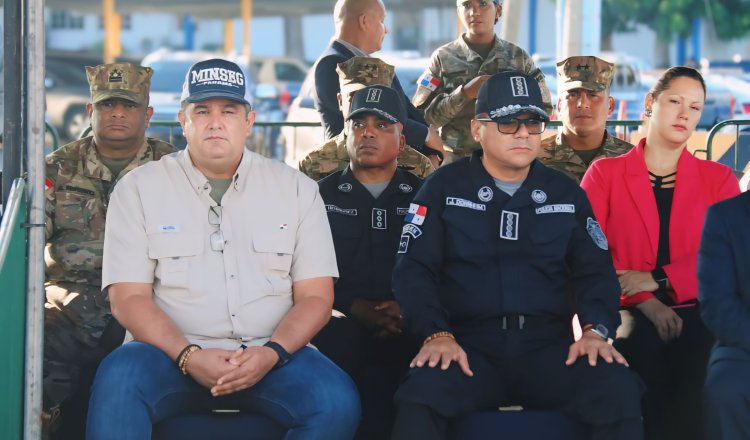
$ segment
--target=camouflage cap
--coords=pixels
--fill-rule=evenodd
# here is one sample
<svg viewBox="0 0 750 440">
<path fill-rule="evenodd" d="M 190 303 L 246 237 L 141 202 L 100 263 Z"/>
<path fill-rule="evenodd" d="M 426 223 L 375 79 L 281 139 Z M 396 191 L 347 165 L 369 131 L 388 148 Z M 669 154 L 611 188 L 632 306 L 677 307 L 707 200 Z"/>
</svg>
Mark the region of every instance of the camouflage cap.
<svg viewBox="0 0 750 440">
<path fill-rule="evenodd" d="M 361 57 L 355 56 L 344 62 L 338 64 L 336 70 L 339 76 L 340 87 L 342 95 L 358 90 L 365 86 L 380 85 L 390 87 L 392 83 L 395 73 L 395 68 L 378 58 L 368 57 Z"/>
<path fill-rule="evenodd" d="M 560 93 L 572 89 L 581 88 L 594 91 L 601 91 L 606 89 L 611 83 L 614 73 L 614 69 L 615 65 L 594 56 L 573 56 L 557 63 L 558 89 Z"/>
<path fill-rule="evenodd" d="M 148 105 L 149 100 L 150 80 L 153 73 L 153 69 L 129 63 L 113 63 L 111 64 L 102 64 L 94 67 L 86 66 L 87 79 L 89 83 L 92 103 L 96 103 L 110 98 L 120 98 L 144 105 Z"/>
</svg>

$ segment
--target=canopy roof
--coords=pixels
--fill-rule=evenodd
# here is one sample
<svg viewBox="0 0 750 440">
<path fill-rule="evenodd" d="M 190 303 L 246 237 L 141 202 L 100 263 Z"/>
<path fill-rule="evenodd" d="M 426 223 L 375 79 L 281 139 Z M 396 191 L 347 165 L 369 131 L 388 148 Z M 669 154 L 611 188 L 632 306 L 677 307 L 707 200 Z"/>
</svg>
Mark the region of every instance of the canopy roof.
<svg viewBox="0 0 750 440">
<path fill-rule="evenodd" d="M 117 13 L 150 12 L 157 12 L 183 14 L 188 13 L 197 17 L 214 18 L 225 18 L 238 17 L 240 12 L 240 0 L 129 0 L 119 0 L 116 4 Z M 254 16 L 298 15 L 331 13 L 336 0 L 252 0 Z M 50 8 L 70 10 L 91 13 L 99 13 L 102 8 L 102 0 L 46 0 L 45 5 Z M 408 10 L 412 11 L 431 6 L 445 6 L 450 7 L 455 4 L 455 0 L 384 0 L 387 9 L 392 11 L 399 10 Z"/>
</svg>

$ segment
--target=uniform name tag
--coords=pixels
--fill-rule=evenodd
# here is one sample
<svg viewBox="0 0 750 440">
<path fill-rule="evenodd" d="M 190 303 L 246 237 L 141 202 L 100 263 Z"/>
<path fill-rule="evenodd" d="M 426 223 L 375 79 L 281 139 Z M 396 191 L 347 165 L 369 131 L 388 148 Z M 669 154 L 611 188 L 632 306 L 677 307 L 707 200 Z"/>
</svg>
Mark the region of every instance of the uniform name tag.
<svg viewBox="0 0 750 440">
<path fill-rule="evenodd" d="M 64 185 L 58 188 L 61 189 L 59 190 L 76 193 L 89 196 L 95 196 L 95 192 L 91 190 L 83 188 L 71 186 L 72 185 Z"/>
<path fill-rule="evenodd" d="M 387 213 L 385 209 L 373 208 L 372 211 L 372 228 L 375 229 L 382 230 L 387 229 Z"/>
<path fill-rule="evenodd" d="M 405 215 L 408 213 L 408 209 L 410 208 L 403 208 L 397 207 L 397 215 Z"/>
<path fill-rule="evenodd" d="M 454 206 L 476 210 L 481 211 L 486 211 L 486 205 L 484 204 L 476 203 L 465 199 L 453 197 L 446 197 L 446 206 Z"/>
<path fill-rule="evenodd" d="M 351 209 L 341 208 L 335 205 L 327 205 L 329 204 L 325 205 L 327 213 L 328 212 L 332 212 L 340 214 L 352 216 L 358 216 L 357 209 Z"/>
<path fill-rule="evenodd" d="M 518 229 L 519 213 L 503 210 L 501 214 L 500 234 L 500 238 L 511 240 L 518 240 Z"/>
<path fill-rule="evenodd" d="M 575 206 L 572 204 L 554 204 L 550 205 L 545 205 L 535 209 L 536 214 L 561 213 L 575 213 Z"/>
</svg>

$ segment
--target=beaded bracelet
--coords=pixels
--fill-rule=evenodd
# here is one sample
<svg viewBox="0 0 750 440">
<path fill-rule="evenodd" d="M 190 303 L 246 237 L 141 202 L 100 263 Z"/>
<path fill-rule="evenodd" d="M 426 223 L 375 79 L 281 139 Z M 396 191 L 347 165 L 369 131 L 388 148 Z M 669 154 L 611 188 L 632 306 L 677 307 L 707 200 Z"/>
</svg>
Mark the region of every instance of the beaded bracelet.
<svg viewBox="0 0 750 440">
<path fill-rule="evenodd" d="M 447 337 L 455 341 L 455 337 L 451 332 L 447 331 L 439 331 L 432 334 L 425 339 L 422 345 L 424 346 L 425 345 L 435 339 L 443 337 Z"/>
<path fill-rule="evenodd" d="M 202 348 L 198 345 L 194 344 L 190 344 L 184 348 L 180 353 L 177 358 L 176 362 L 178 367 L 183 375 L 187 375 L 187 368 L 186 370 L 188 358 L 196 351 Z"/>
</svg>

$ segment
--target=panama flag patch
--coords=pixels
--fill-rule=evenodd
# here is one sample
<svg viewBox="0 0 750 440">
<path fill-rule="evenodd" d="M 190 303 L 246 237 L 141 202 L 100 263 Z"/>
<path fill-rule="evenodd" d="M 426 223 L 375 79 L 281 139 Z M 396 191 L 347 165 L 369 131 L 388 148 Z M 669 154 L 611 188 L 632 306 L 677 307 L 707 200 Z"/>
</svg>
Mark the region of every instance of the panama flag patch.
<svg viewBox="0 0 750 440">
<path fill-rule="evenodd" d="M 423 225 L 427 212 L 427 208 L 428 207 L 412 203 L 411 202 L 407 215 L 406 213 L 405 222 L 414 224 L 419 225 Z"/>
<path fill-rule="evenodd" d="M 434 92 L 440 84 L 440 80 L 430 74 L 424 73 L 420 79 L 418 85 L 426 88 Z"/>
</svg>

